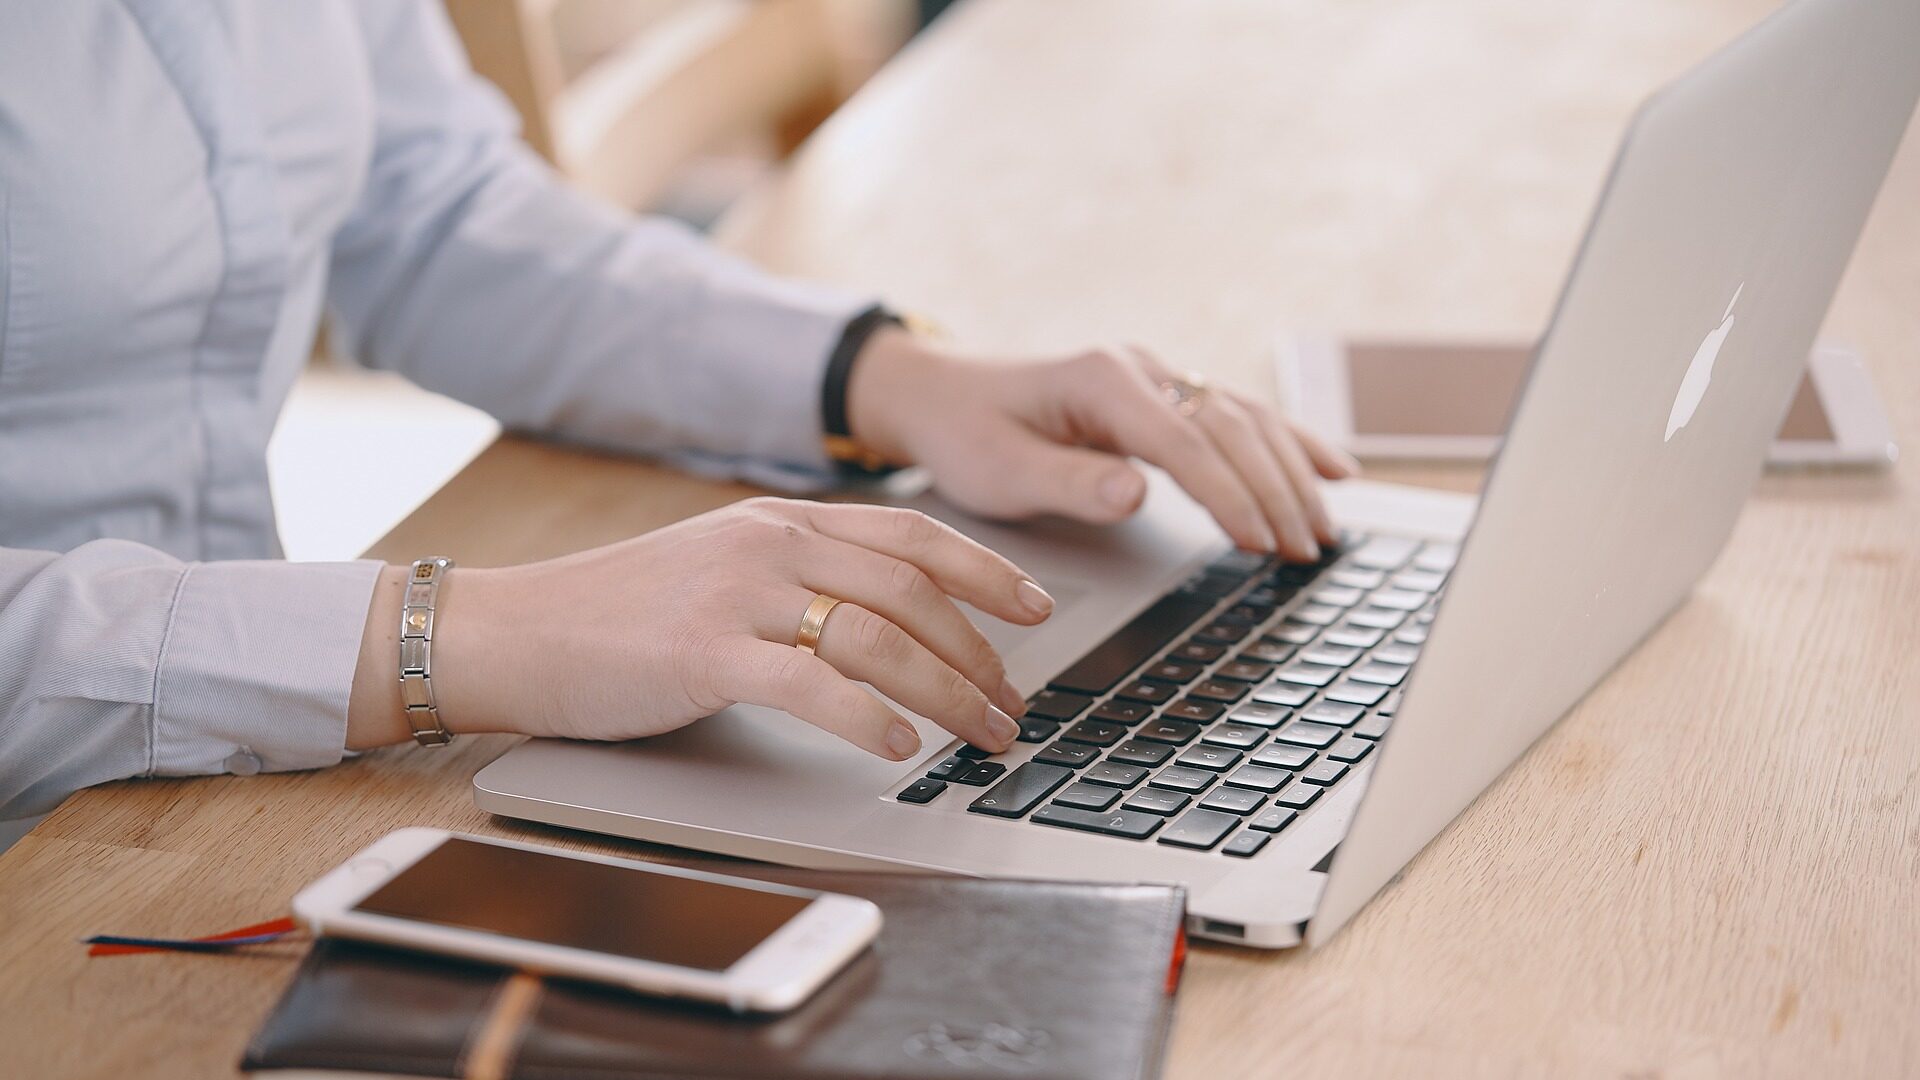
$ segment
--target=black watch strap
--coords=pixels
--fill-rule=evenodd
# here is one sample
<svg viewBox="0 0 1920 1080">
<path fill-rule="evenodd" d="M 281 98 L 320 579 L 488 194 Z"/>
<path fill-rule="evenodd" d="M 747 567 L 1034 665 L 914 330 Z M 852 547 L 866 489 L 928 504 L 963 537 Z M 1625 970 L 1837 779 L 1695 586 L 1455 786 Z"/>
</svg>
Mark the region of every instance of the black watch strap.
<svg viewBox="0 0 1920 1080">
<path fill-rule="evenodd" d="M 849 321 L 828 360 L 821 384 L 821 413 L 823 429 L 830 450 L 837 446 L 854 447 L 847 410 L 847 393 L 854 365 L 871 336 L 882 327 L 906 325 L 904 318 L 880 305 L 874 305 L 856 315 Z M 850 450 L 846 453 L 833 453 L 841 471 L 859 475 L 875 475 L 896 471 L 892 468 L 858 460 L 858 453 Z"/>
</svg>

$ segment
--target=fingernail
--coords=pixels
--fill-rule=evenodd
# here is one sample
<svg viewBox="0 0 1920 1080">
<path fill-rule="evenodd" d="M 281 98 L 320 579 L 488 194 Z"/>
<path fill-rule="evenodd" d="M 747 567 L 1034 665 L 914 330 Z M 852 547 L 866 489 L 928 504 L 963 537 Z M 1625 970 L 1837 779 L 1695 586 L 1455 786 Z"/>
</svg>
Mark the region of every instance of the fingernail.
<svg viewBox="0 0 1920 1080">
<path fill-rule="evenodd" d="M 1019 733 L 1019 727 L 1012 718 L 995 706 L 989 705 L 987 712 L 987 721 L 990 731 L 1004 742 L 1011 743 Z"/>
<path fill-rule="evenodd" d="M 1358 476 L 1362 471 L 1361 465 L 1357 458 L 1343 452 L 1337 460 L 1347 478 Z"/>
<path fill-rule="evenodd" d="M 889 752 L 893 754 L 896 760 L 905 760 L 918 752 L 921 746 L 921 741 L 916 731 L 904 721 L 896 720 L 892 725 L 885 739 L 885 744 Z"/>
<path fill-rule="evenodd" d="M 1278 546 L 1278 541 L 1271 527 L 1264 520 L 1256 520 L 1255 525 L 1256 542 L 1259 550 L 1270 553 L 1275 552 Z"/>
<path fill-rule="evenodd" d="M 1001 707 L 1011 716 L 1017 717 L 1025 714 L 1027 709 L 1026 702 L 1017 689 L 1009 680 L 1003 678 L 996 695 L 1001 703 Z"/>
<path fill-rule="evenodd" d="M 1100 493 L 1104 502 L 1116 510 L 1128 511 L 1134 508 L 1141 498 L 1141 480 L 1138 474 L 1129 469 L 1118 469 L 1101 482 Z"/>
<path fill-rule="evenodd" d="M 1055 600 L 1035 582 L 1029 579 L 1023 579 L 1017 584 L 1016 592 L 1022 607 L 1035 615 L 1043 617 L 1049 614 L 1055 606 Z"/>
</svg>

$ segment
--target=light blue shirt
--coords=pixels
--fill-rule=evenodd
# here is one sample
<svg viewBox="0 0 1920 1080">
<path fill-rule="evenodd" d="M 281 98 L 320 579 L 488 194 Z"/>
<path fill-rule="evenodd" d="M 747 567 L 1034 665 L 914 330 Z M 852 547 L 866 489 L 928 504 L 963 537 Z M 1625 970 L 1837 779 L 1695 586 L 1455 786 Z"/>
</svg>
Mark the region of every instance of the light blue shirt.
<svg viewBox="0 0 1920 1080">
<path fill-rule="evenodd" d="M 282 563 L 265 469 L 265 443 L 326 313 L 335 348 L 488 410 L 508 426 L 636 452 L 822 467 L 818 404 L 820 373 L 848 318 L 871 301 L 764 275 L 672 223 L 631 217 L 568 190 L 516 138 L 511 109 L 469 70 L 439 4 L 430 0 L 13 0 L 0 5 L 0 819 L 38 813 L 80 787 L 124 777 L 313 768 L 342 757 L 348 696 L 377 563 Z"/>
</svg>

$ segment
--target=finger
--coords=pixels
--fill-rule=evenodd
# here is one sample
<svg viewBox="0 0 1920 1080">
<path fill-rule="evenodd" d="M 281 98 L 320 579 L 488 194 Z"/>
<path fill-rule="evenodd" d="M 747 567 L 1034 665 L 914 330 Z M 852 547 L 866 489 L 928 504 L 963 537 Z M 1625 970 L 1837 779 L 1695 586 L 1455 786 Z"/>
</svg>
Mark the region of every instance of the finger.
<svg viewBox="0 0 1920 1080">
<path fill-rule="evenodd" d="M 911 724 L 884 703 L 840 673 L 826 661 L 789 646 L 742 638 L 720 661 L 715 670 L 722 671 L 717 689 L 731 700 L 783 710 L 872 753 L 893 760 L 906 760 L 921 750 L 921 739 Z"/>
<path fill-rule="evenodd" d="M 1329 443 L 1302 425 L 1290 421 L 1280 420 L 1296 437 L 1321 476 L 1330 479 L 1347 479 L 1358 475 L 1361 471 L 1360 463 L 1353 456 Z"/>
<path fill-rule="evenodd" d="M 1123 456 L 1089 448 L 1056 443 L 1022 427 L 1006 433 L 1001 450 L 1013 467 L 1001 481 L 1001 493 L 1011 505 L 1005 513 L 1014 517 L 1055 512 L 1094 525 L 1119 523 L 1138 510 L 1146 495 L 1147 479 Z"/>
<path fill-rule="evenodd" d="M 1227 395 L 1213 395 L 1191 419 L 1203 429 L 1252 490 L 1273 529 L 1281 539 L 1282 552 L 1290 558 L 1308 561 L 1318 560 L 1320 552 L 1295 482 L 1283 467 L 1267 436 L 1246 409 Z"/>
<path fill-rule="evenodd" d="M 1009 560 L 923 513 L 903 508 L 866 505 L 793 502 L 786 505 L 818 533 L 913 564 L 927 574 L 943 592 L 1008 621 L 1028 626 L 1046 619 L 1054 607 L 1053 598 L 1027 574 Z"/>
<path fill-rule="evenodd" d="M 1332 544 L 1338 541 L 1320 490 L 1320 482 L 1315 470 L 1294 434 L 1293 428 L 1269 414 L 1261 426 L 1276 456 L 1291 479 L 1314 533 L 1322 543 Z"/>
<path fill-rule="evenodd" d="M 847 677 L 868 683 L 900 705 L 931 720 L 969 742 L 996 752 L 1008 748 L 1018 733 L 1018 724 L 988 700 L 976 685 L 934 655 L 899 626 L 855 602 L 842 602 L 831 609 L 819 636 L 817 655 Z M 791 612 L 793 622 L 787 625 L 784 614 L 775 617 L 776 624 L 794 626 L 814 594 L 796 587 L 791 595 L 767 607 L 770 612 Z M 775 627 L 767 637 L 778 642 L 793 631 Z"/>
<path fill-rule="evenodd" d="M 1139 365 L 1108 367 L 1096 378 L 1070 376 L 1060 392 L 1081 415 L 1082 425 L 1107 432 L 1115 450 L 1140 457 L 1163 468 L 1214 517 L 1237 545 L 1248 550 L 1272 552 L 1278 544 L 1252 493 L 1198 426 L 1177 412 L 1159 387 Z"/>
<path fill-rule="evenodd" d="M 928 574 L 910 562 L 817 533 L 809 533 L 797 560 L 799 581 L 805 588 L 861 605 L 902 628 L 940 660 L 964 676 L 1001 709 L 1014 717 L 1025 713 L 1025 700 L 1007 679 L 1004 664 L 988 640 Z"/>
</svg>

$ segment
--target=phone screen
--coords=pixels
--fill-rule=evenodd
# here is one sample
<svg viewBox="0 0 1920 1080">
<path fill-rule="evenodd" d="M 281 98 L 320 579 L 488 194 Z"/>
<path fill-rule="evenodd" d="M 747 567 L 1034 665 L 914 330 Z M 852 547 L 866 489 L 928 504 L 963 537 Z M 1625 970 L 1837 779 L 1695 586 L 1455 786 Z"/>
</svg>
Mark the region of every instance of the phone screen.
<svg viewBox="0 0 1920 1080">
<path fill-rule="evenodd" d="M 1351 342 L 1346 346 L 1354 433 L 1365 436 L 1502 436 L 1531 355 L 1531 349 L 1506 346 L 1364 342 Z M 1779 434 L 1789 440 L 1831 441 L 1835 435 L 1812 380 L 1803 377 Z"/>
<path fill-rule="evenodd" d="M 760 890 L 451 838 L 362 900 L 354 910 L 709 971 L 724 971 L 811 903 L 814 898 Z"/>
</svg>

